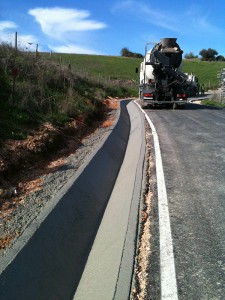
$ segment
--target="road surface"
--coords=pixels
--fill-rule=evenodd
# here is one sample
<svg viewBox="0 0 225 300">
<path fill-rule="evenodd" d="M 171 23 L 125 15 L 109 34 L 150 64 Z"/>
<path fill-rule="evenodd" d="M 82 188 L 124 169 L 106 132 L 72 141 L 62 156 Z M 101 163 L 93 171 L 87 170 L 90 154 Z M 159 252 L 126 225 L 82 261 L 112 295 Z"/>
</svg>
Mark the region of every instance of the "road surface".
<svg viewBox="0 0 225 300">
<path fill-rule="evenodd" d="M 168 201 L 173 242 L 178 293 L 179 299 L 225 299 L 225 110 L 193 104 L 188 104 L 185 110 L 175 110 L 164 108 L 154 108 L 145 110 L 153 123 L 158 134 L 162 157 Z"/>
</svg>

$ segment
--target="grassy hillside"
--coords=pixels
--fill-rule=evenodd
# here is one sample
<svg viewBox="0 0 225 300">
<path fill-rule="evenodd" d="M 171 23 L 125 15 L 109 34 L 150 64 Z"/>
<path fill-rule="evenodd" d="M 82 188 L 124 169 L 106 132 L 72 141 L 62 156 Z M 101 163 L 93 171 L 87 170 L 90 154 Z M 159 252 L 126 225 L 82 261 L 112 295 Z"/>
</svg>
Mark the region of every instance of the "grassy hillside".
<svg viewBox="0 0 225 300">
<path fill-rule="evenodd" d="M 140 63 L 142 60 L 137 58 L 133 58 L 113 56 L 88 55 L 76 54 L 60 54 L 54 53 L 50 56 L 49 54 L 44 54 L 45 58 L 52 61 L 63 64 L 68 65 L 70 64 L 72 68 L 82 74 L 87 75 L 91 75 L 98 79 L 107 79 L 130 80 L 138 80 L 138 77 L 136 73 L 136 67 L 139 67 Z"/>
<path fill-rule="evenodd" d="M 0 123 L 0 138 L 26 138 L 26 128 L 33 124 L 39 125 L 44 122 L 48 121 L 62 125 L 72 118 L 76 118 L 83 114 L 89 120 L 101 110 L 102 102 L 109 96 L 122 98 L 125 97 L 138 95 L 138 88 L 139 76 L 135 72 L 137 67 L 139 68 L 142 59 L 110 56 L 70 54 L 58 54 L 40 53 L 37 59 L 35 53 L 19 52 L 15 55 L 14 50 L 5 45 L 1 45 L 0 50 L 0 79 L 1 83 L 0 98 L 0 114 L 1 118 Z M 189 73 L 193 73 L 198 77 L 201 84 L 204 83 L 206 89 L 211 88 L 216 88 L 220 85 L 217 76 L 218 72 L 225 67 L 225 62 L 203 62 L 199 60 L 184 60 L 183 65 L 183 71 Z M 15 91 L 12 95 L 13 79 L 11 71 L 15 68 L 19 69 L 15 82 Z"/>
<path fill-rule="evenodd" d="M 0 95 L 0 140 L 9 138 L 18 139 L 23 139 L 30 134 L 30 129 L 39 127 L 45 122 L 50 122 L 56 125 L 63 126 L 73 119 L 78 119 L 82 118 L 86 123 L 90 124 L 92 120 L 98 119 L 101 116 L 104 109 L 104 101 L 108 96 L 122 98 L 130 96 L 136 96 L 138 93 L 138 82 L 136 76 L 135 69 L 136 63 L 131 59 L 99 56 L 77 55 L 55 54 L 51 57 L 45 53 L 40 53 L 37 58 L 34 53 L 19 51 L 15 53 L 14 49 L 8 45 L 0 45 L 0 82 L 1 86 Z M 12 70 L 16 70 L 17 75 L 13 81 Z"/>
<path fill-rule="evenodd" d="M 26 166 L 24 162 L 33 164 L 37 159 L 37 154 L 46 157 L 47 153 L 54 152 L 67 143 L 68 135 L 72 139 L 77 140 L 91 128 L 98 125 L 100 120 L 106 115 L 109 103 L 106 99 L 110 96 L 121 98 L 138 96 L 139 77 L 135 69 L 140 66 L 141 59 L 109 56 L 66 54 L 55 54 L 39 53 L 37 58 L 34 53 L 19 51 L 16 54 L 14 49 L 8 45 L 0 45 L 0 171 L 0 175 L 12 171 L 20 170 L 21 165 Z M 214 88 L 218 87 L 217 73 L 225 67 L 225 63 L 219 62 L 202 62 L 198 60 L 184 60 L 183 72 L 193 73 L 199 78 L 200 84 L 204 83 L 206 88 Z M 13 81 L 13 74 L 16 75 Z"/>
<path fill-rule="evenodd" d="M 61 63 L 68 65 L 71 64 L 72 68 L 74 68 L 81 73 L 91 75 L 100 80 L 103 78 L 112 79 L 117 78 L 121 80 L 132 80 L 137 81 L 139 80 L 138 76 L 135 72 L 137 66 L 139 68 L 142 59 L 134 58 L 130 58 L 110 56 L 85 55 L 73 54 L 52 54 L 52 60 Z M 206 89 L 216 89 L 219 85 L 219 81 L 217 77 L 218 72 L 223 68 L 225 68 L 225 62 L 207 62 L 197 59 L 191 60 L 183 60 L 183 72 L 188 73 L 192 73 L 198 77 L 201 84 L 205 85 Z M 50 60 L 50 54 L 44 56 Z"/>
<path fill-rule="evenodd" d="M 184 60 L 183 63 L 183 72 L 188 73 L 192 73 L 198 77 L 201 84 L 204 83 L 206 89 L 213 89 L 218 88 L 220 84 L 217 75 L 220 72 L 222 68 L 225 68 L 225 62 L 209 62 L 197 60 Z"/>
</svg>

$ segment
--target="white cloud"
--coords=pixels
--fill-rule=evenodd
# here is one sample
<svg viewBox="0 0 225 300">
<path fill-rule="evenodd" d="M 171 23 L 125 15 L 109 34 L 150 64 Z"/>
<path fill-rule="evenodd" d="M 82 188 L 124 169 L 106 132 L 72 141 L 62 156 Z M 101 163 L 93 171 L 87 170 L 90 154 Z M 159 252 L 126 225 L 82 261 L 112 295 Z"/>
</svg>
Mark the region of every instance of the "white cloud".
<svg viewBox="0 0 225 300">
<path fill-rule="evenodd" d="M 96 21 L 88 19 L 90 17 L 90 13 L 86 10 L 68 9 L 57 7 L 52 8 L 37 8 L 29 10 L 29 14 L 35 17 L 36 21 L 40 24 L 43 32 L 50 37 L 59 38 L 63 37 L 65 33 L 72 32 L 88 31 L 102 29 L 106 27 L 106 24 Z"/>
<path fill-rule="evenodd" d="M 190 5 L 185 13 L 187 15 L 191 17 L 193 16 L 200 15 L 198 14 L 203 12 L 202 11 L 201 6 L 195 3 Z"/>
<path fill-rule="evenodd" d="M 35 51 L 36 49 L 36 47 L 38 43 L 38 39 L 33 35 L 18 35 L 18 46 L 23 49 L 26 50 Z M 39 51 L 41 51 L 40 47 L 39 46 Z"/>
<path fill-rule="evenodd" d="M 86 54 L 98 54 L 100 55 L 101 53 L 96 52 L 96 50 L 81 46 L 73 44 L 66 44 L 68 45 L 56 46 L 52 46 L 50 45 L 48 46 L 52 51 L 60 53 L 69 53 Z"/>
<path fill-rule="evenodd" d="M 91 45 L 93 40 L 95 37 L 92 32 L 95 30 L 99 30 L 108 27 L 105 23 L 90 19 L 90 12 L 86 10 L 71 9 L 59 7 L 54 7 L 52 8 L 36 8 L 29 10 L 29 14 L 35 18 L 36 22 L 40 24 L 42 32 L 48 37 L 48 44 L 53 44 L 54 46 L 50 45 L 49 48 L 55 52 L 72 53 L 98 54 L 98 51 L 94 50 Z M 73 42 L 76 41 L 76 44 Z"/>
<path fill-rule="evenodd" d="M 11 21 L 0 21 L 0 30 L 3 31 L 9 29 L 14 29 L 18 27 L 17 24 Z"/>
<path fill-rule="evenodd" d="M 15 22 L 9 21 L 0 21 L 0 31 L 1 33 L 0 38 L 0 42 L 4 42 L 8 44 L 14 45 L 15 43 L 15 33 L 18 28 L 18 26 Z M 33 35 L 23 35 L 19 33 L 17 33 L 17 43 L 19 47 L 25 50 L 27 49 L 32 50 L 32 51 L 36 49 L 36 45 L 38 42 L 38 38 Z"/>
<path fill-rule="evenodd" d="M 200 36 L 203 34 L 214 33 L 212 34 L 222 35 L 222 30 L 212 24 L 210 18 L 210 12 L 203 11 L 203 8 L 197 4 L 191 5 L 185 10 L 180 13 L 172 8 L 173 9 L 167 10 L 168 9 L 162 10 L 157 9 L 157 6 L 148 4 L 144 2 L 133 0 L 126 0 L 118 2 L 113 8 L 111 12 L 124 14 L 125 11 L 126 15 L 131 14 L 140 19 L 144 22 L 147 22 L 160 28 L 162 28 L 184 35 L 196 35 Z"/>
<path fill-rule="evenodd" d="M 210 23 L 209 18 L 209 17 L 205 15 L 205 16 L 200 17 L 192 20 L 192 23 L 195 23 L 199 31 L 202 32 L 206 33 L 207 35 L 210 34 L 216 35 L 218 36 L 223 34 L 223 30 L 222 30 L 219 28 Z"/>
<path fill-rule="evenodd" d="M 152 7 L 144 2 L 137 1 L 133 0 L 128 0 L 120 2 L 119 2 L 113 7 L 112 11 L 113 13 L 117 13 L 122 12 L 124 15 L 124 11 L 126 11 L 126 14 L 129 13 L 133 14 L 140 19 L 141 19 L 145 22 L 147 22 L 155 25 L 162 28 L 168 29 L 175 32 L 178 32 L 180 28 L 178 25 L 177 17 L 175 18 L 171 15 L 166 12 L 164 12 L 160 10 L 155 9 L 155 6 Z"/>
<path fill-rule="evenodd" d="M 215 35 L 219 35 L 223 33 L 223 31 L 219 28 L 215 26 L 210 22 L 211 20 L 209 11 L 203 11 L 202 7 L 198 5 L 194 4 L 195 5 L 191 5 L 189 8 L 184 14 L 187 15 L 188 20 L 189 24 L 190 27 L 196 30 L 196 28 L 199 32 L 208 33 L 206 34 L 212 33 Z"/>
</svg>

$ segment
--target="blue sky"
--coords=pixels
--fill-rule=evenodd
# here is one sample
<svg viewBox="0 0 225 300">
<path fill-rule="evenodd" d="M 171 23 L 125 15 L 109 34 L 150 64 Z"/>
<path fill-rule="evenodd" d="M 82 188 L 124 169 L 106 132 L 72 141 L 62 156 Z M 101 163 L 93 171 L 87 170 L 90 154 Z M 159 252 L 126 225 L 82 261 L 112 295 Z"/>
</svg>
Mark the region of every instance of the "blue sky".
<svg viewBox="0 0 225 300">
<path fill-rule="evenodd" d="M 144 54 L 145 44 L 149 42 L 154 43 L 165 37 L 176 37 L 178 42 L 184 53 L 192 52 L 197 56 L 202 49 L 214 48 L 220 54 L 225 56 L 225 0 L 214 1 L 210 0 L 187 1 L 173 0 L 146 0 L 110 0 L 78 0 L 38 0 L 21 1 L 13 0 L 0 1 L 0 41 L 14 42 L 14 31 L 18 32 L 18 39 L 20 46 L 31 51 L 35 49 L 38 43 L 39 51 L 48 51 L 68 53 L 100 54 L 105 55 L 120 55 L 121 48 L 126 47 L 132 52 Z"/>
</svg>

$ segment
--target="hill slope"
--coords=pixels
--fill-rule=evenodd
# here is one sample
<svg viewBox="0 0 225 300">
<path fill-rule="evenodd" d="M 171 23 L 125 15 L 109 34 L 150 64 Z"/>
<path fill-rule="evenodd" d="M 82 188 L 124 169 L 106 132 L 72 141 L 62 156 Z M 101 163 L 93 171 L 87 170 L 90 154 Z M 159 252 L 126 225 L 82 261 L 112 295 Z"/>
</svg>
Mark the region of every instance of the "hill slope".
<svg viewBox="0 0 225 300">
<path fill-rule="evenodd" d="M 51 60 L 68 65 L 70 65 L 82 74 L 82 73 L 94 76 L 100 80 L 108 78 L 114 79 L 125 80 L 130 80 L 139 81 L 139 77 L 136 73 L 136 68 L 139 68 L 142 59 L 138 58 L 132 58 L 109 56 L 86 55 L 74 54 L 52 54 Z M 219 85 L 219 81 L 217 77 L 218 72 L 220 72 L 222 68 L 225 68 L 225 62 L 208 62 L 197 59 L 190 60 L 184 59 L 183 62 L 183 72 L 191 74 L 192 73 L 198 77 L 201 84 L 204 84 L 206 88 L 217 88 Z M 45 54 L 46 59 L 50 59 L 49 54 Z"/>
<path fill-rule="evenodd" d="M 36 58 L 34 53 L 30 53 L 19 51 L 15 53 L 13 48 L 7 45 L 0 45 L 0 81 L 1 85 L 0 96 L 0 142 L 3 146 L 8 139 L 12 140 L 25 140 L 53 127 L 54 137 L 50 140 L 53 144 L 58 141 L 58 130 L 71 130 L 71 123 L 75 126 L 72 134 L 80 130 L 80 127 L 90 128 L 95 123 L 102 119 L 108 111 L 106 98 L 111 96 L 121 98 L 138 95 L 138 87 L 139 77 L 136 73 L 136 68 L 138 68 L 142 59 L 110 56 L 87 55 L 73 54 L 55 54 L 40 53 Z M 184 60 L 183 72 L 193 73 L 198 77 L 201 84 L 204 83 L 206 88 L 214 88 L 218 86 L 219 82 L 217 78 L 217 73 L 225 66 L 225 62 L 202 62 L 198 60 Z M 51 149 L 55 150 L 55 147 L 46 141 L 39 152 Z M 5 162 L 7 159 L 7 154 L 2 149 L 0 155 L 5 155 Z M 12 70 L 16 71 L 16 75 L 13 79 Z"/>
</svg>

